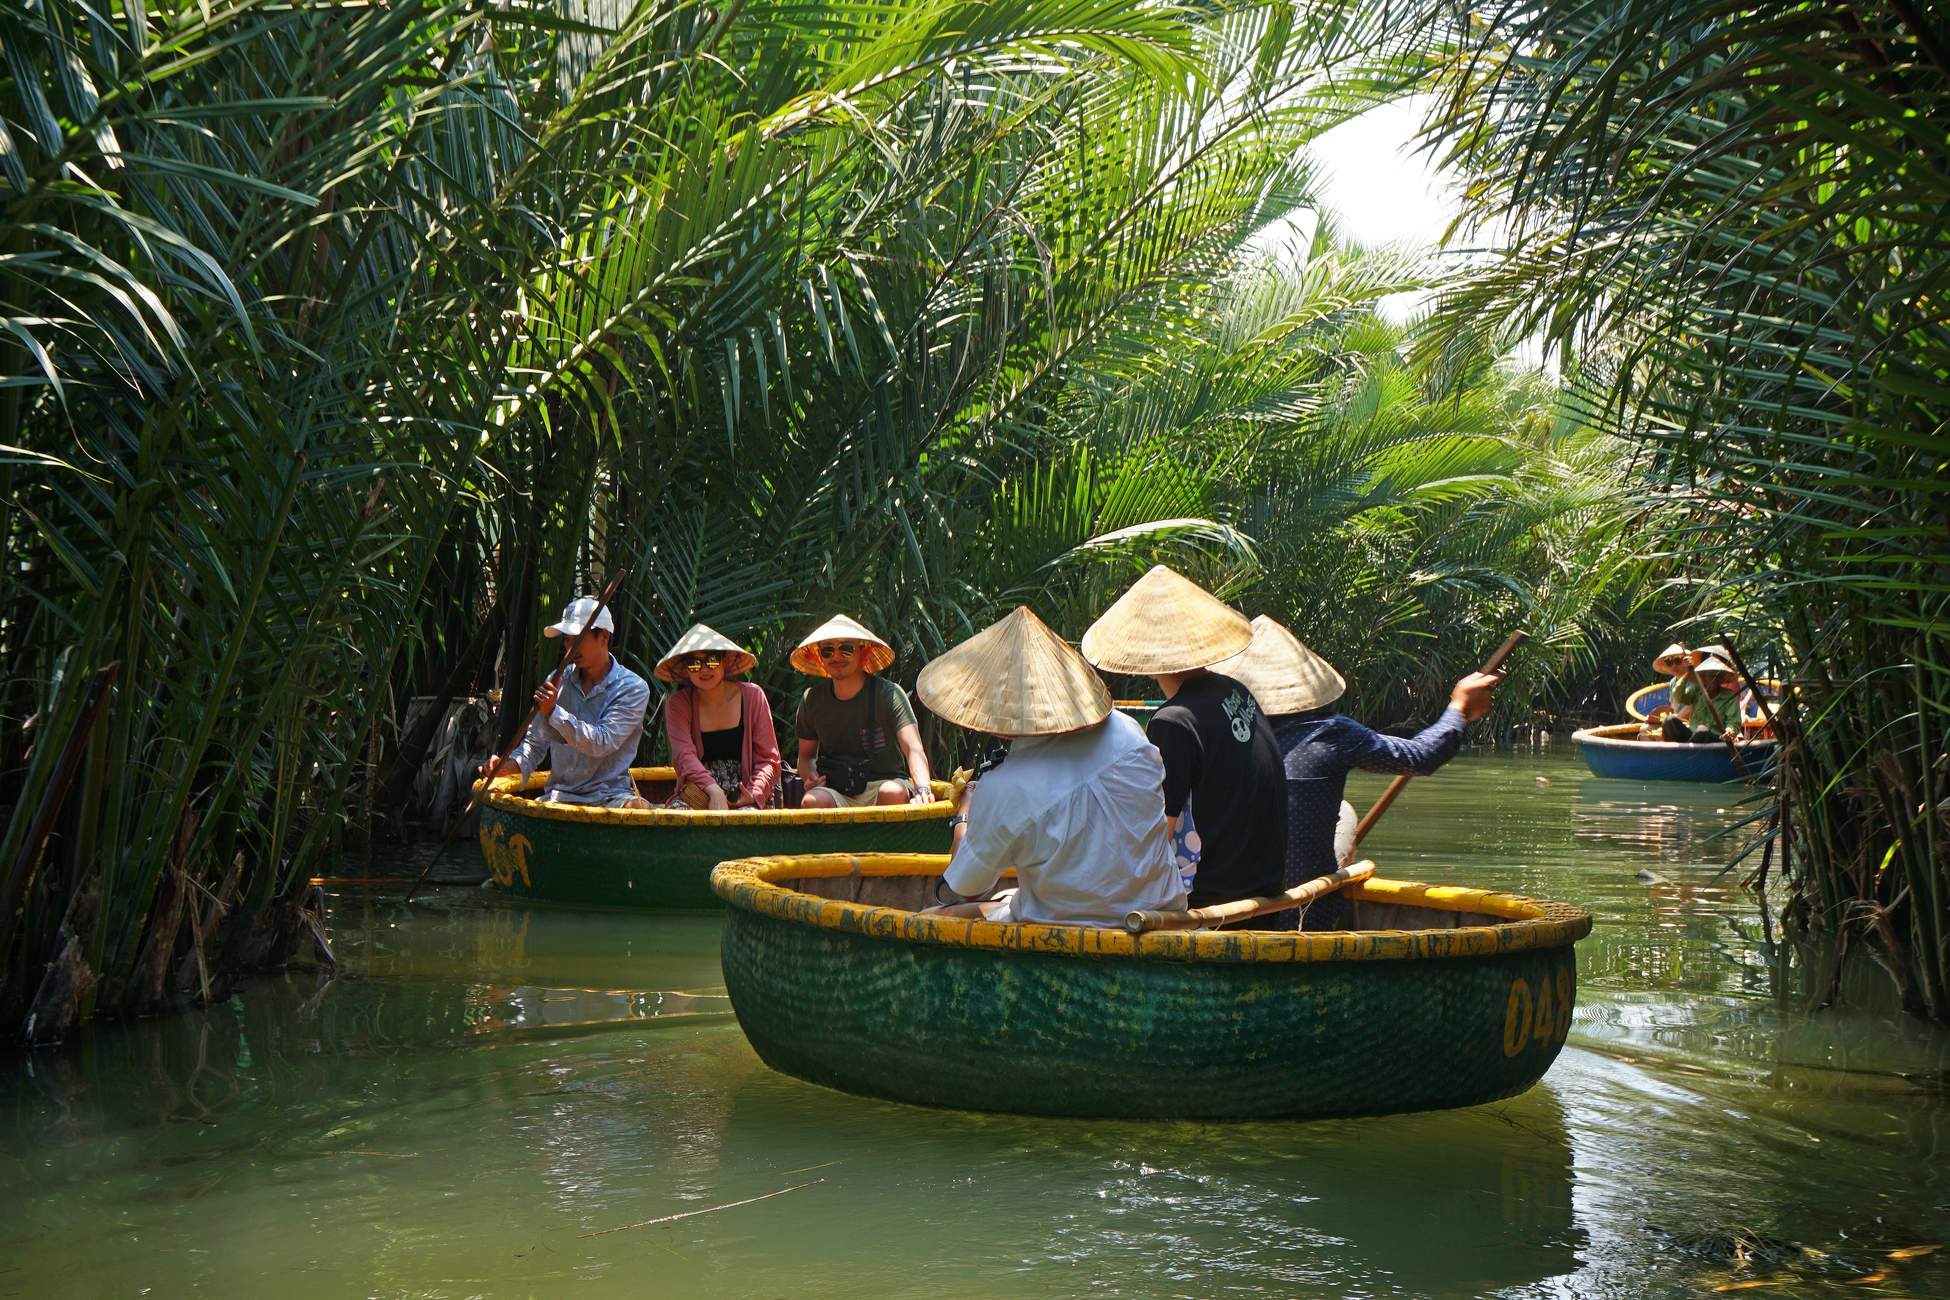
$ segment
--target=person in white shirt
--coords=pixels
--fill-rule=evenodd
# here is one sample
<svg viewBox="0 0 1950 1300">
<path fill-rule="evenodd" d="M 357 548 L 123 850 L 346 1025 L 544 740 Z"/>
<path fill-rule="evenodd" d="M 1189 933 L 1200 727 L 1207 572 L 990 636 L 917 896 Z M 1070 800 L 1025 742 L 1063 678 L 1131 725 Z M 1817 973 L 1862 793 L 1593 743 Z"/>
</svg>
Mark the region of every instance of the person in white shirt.
<svg viewBox="0 0 1950 1300">
<path fill-rule="evenodd" d="M 1164 812 L 1162 759 L 1135 721 L 1113 710 L 1109 694 L 1095 671 L 1026 608 L 1018 607 L 1011 615 L 933 661 L 921 672 L 915 688 L 924 704 L 950 722 L 1012 741 L 1006 760 L 965 789 L 954 819 L 954 850 L 943 880 L 964 901 L 930 909 L 930 913 L 992 920 L 1118 927 L 1132 910 L 1180 910 L 1186 898 L 1170 847 Z M 975 902 L 1013 868 L 1016 887 L 992 899 Z"/>
</svg>

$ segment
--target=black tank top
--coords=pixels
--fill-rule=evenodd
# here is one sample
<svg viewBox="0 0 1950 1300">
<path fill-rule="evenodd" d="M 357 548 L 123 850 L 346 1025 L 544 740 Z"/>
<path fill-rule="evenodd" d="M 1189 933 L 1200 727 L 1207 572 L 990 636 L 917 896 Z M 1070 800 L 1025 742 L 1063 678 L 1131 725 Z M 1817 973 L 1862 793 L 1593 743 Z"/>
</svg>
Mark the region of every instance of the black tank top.
<svg viewBox="0 0 1950 1300">
<path fill-rule="evenodd" d="M 715 761 L 741 761 L 742 755 L 744 726 L 742 720 L 737 726 L 719 730 L 706 730 L 701 732 L 702 748 L 700 760 L 707 763 Z"/>
</svg>

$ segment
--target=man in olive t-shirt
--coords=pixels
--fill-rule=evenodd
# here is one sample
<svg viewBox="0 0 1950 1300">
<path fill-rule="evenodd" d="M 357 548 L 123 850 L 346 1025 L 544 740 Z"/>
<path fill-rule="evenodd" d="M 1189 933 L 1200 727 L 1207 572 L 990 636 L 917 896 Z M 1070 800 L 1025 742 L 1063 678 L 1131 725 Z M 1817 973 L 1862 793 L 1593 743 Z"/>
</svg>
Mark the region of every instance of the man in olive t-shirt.
<svg viewBox="0 0 1950 1300">
<path fill-rule="evenodd" d="M 797 717 L 798 771 L 807 788 L 802 807 L 814 808 L 933 802 L 930 773 L 913 710 L 900 687 L 866 670 L 870 657 L 880 650 L 891 663 L 893 651 L 851 619 L 836 618 L 807 638 L 792 657 L 795 668 L 823 677 L 805 691 Z M 836 776 L 818 773 L 817 760 L 822 756 L 868 764 L 864 787 L 851 795 L 835 787 Z"/>
</svg>

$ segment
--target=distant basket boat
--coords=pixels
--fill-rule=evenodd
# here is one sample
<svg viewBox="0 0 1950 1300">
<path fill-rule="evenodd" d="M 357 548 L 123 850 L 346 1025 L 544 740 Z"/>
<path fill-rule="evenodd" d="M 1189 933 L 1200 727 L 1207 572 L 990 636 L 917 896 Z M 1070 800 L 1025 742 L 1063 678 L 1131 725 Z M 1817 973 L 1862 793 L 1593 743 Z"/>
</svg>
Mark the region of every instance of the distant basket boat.
<svg viewBox="0 0 1950 1300">
<path fill-rule="evenodd" d="M 734 1009 L 756 1052 L 773 1069 L 835 1089 L 908 1103 L 1046 1115 L 1226 1120 L 1392 1113 L 1472 1105 L 1523 1093 L 1545 1073 L 1565 1041 L 1575 997 L 1574 943 L 1590 931 L 1590 914 L 1576 907 L 1478 890 L 1375 880 L 1350 889 L 1352 932 L 1164 931 L 1142 935 L 1082 926 L 996 923 L 920 916 L 948 859 L 942 855 L 861 854 L 758 858 L 720 862 L 711 886 L 729 905 L 720 959 Z"/>
<path fill-rule="evenodd" d="M 507 896 L 520 900 L 585 907 L 664 911 L 716 911 L 722 906 L 709 885 L 712 866 L 727 857 L 757 854 L 815 852 L 864 847 L 887 851 L 945 850 L 950 844 L 948 785 L 934 782 L 937 803 L 846 809 L 744 809 L 714 812 L 686 809 L 616 810 L 543 803 L 521 796 L 519 775 L 496 778 L 481 808 L 480 843 L 493 877 Z M 655 804 L 667 800 L 675 784 L 674 768 L 632 768 L 637 788 Z M 540 790 L 546 774 L 531 776 L 527 789 Z"/>
<path fill-rule="evenodd" d="M 1742 774 L 1728 745 L 1679 743 L 1638 739 L 1642 724 L 1635 722 L 1575 731 L 1573 736 L 1590 771 L 1597 777 L 1646 781 L 1667 781 L 1715 784 L 1739 781 L 1766 774 L 1771 767 L 1778 747 L 1774 738 L 1744 741 L 1737 749 L 1748 770 Z"/>
</svg>

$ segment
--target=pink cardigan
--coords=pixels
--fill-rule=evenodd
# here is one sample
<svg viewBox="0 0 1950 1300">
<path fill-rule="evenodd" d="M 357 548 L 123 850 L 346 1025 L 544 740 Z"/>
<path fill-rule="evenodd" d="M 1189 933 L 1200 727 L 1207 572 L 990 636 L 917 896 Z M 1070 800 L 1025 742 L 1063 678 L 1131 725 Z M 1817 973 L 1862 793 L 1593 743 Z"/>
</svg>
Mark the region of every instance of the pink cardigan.
<svg viewBox="0 0 1950 1300">
<path fill-rule="evenodd" d="M 763 807 L 777 782 L 782 762 L 769 703 L 762 688 L 750 682 L 739 682 L 743 736 L 741 763 L 745 787 L 756 806 Z M 712 779 L 699 757 L 702 741 L 695 689 L 684 685 L 666 701 L 666 730 L 678 779 L 703 786 Z"/>
</svg>

